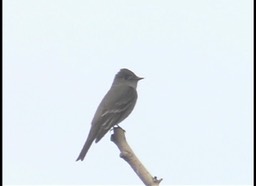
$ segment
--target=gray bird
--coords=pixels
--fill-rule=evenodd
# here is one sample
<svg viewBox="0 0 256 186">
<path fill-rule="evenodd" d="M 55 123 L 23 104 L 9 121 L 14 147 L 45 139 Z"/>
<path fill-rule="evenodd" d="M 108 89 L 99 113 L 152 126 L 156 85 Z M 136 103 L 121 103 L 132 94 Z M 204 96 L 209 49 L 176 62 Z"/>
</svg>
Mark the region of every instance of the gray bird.
<svg viewBox="0 0 256 186">
<path fill-rule="evenodd" d="M 99 105 L 92 121 L 90 131 L 85 143 L 76 161 L 81 160 L 82 162 L 91 145 L 94 139 L 96 143 L 100 141 L 103 136 L 113 127 L 123 121 L 132 111 L 136 103 L 137 97 L 137 92 L 136 90 L 138 81 L 144 78 L 137 77 L 133 72 L 127 69 L 121 69 L 116 75 L 113 82 L 111 87 Z"/>
</svg>

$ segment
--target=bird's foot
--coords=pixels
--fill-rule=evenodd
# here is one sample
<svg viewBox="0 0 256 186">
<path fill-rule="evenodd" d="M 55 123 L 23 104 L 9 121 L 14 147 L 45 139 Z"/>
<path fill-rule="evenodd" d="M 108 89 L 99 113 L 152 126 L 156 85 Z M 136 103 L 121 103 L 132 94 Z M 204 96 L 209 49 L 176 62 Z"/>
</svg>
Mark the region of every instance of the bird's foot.
<svg viewBox="0 0 256 186">
<path fill-rule="evenodd" d="M 119 128 L 123 130 L 125 132 L 126 132 L 123 128 L 118 125 L 115 125 L 112 130 L 114 130 L 114 128 Z"/>
</svg>

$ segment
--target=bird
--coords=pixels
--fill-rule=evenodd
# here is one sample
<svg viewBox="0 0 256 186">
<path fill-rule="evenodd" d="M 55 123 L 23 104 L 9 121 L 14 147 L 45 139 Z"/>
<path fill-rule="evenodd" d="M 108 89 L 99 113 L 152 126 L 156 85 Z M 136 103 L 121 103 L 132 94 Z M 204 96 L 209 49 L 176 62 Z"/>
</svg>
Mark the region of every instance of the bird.
<svg viewBox="0 0 256 186">
<path fill-rule="evenodd" d="M 136 88 L 139 81 L 145 78 L 136 76 L 132 71 L 126 68 L 122 68 L 115 76 L 112 84 L 109 90 L 100 103 L 95 113 L 91 123 L 91 127 L 88 136 L 80 153 L 76 161 L 83 161 L 87 153 L 93 142 L 98 143 L 109 130 L 113 127 L 121 122 L 128 117 L 133 110 L 135 106 L 138 97 Z"/>
</svg>

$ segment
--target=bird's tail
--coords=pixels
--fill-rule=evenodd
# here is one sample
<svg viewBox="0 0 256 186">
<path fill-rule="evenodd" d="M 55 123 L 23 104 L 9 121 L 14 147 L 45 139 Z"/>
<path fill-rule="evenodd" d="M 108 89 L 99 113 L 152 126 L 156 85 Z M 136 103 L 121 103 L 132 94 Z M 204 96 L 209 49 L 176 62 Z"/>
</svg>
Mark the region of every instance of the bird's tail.
<svg viewBox="0 0 256 186">
<path fill-rule="evenodd" d="M 83 161 L 91 145 L 93 141 L 93 139 L 91 140 L 92 139 L 88 140 L 87 140 L 84 145 L 83 148 L 80 153 L 77 159 L 75 160 L 78 161 L 80 160 Z"/>
<path fill-rule="evenodd" d="M 80 160 L 83 161 L 89 149 L 92 144 L 93 140 L 94 142 L 95 137 L 94 137 L 95 135 L 93 130 L 91 130 L 85 143 L 77 159 L 75 160 L 78 161 Z"/>
</svg>

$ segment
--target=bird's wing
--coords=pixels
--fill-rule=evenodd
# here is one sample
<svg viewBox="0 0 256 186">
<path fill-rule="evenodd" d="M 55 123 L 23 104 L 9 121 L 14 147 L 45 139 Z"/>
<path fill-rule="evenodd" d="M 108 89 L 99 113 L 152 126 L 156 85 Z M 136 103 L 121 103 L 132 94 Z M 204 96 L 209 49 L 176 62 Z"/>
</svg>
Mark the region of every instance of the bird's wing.
<svg viewBox="0 0 256 186">
<path fill-rule="evenodd" d="M 128 86 L 115 86 L 117 87 L 112 87 L 109 91 L 105 96 L 99 106 L 95 114 L 94 118 L 92 122 L 92 127 L 98 128 L 97 129 L 96 142 L 98 142 L 107 132 L 109 130 L 115 125 L 119 124 L 122 121 L 130 114 L 134 107 L 137 99 L 137 94 L 136 89 L 133 88 Z"/>
</svg>

